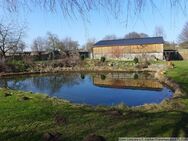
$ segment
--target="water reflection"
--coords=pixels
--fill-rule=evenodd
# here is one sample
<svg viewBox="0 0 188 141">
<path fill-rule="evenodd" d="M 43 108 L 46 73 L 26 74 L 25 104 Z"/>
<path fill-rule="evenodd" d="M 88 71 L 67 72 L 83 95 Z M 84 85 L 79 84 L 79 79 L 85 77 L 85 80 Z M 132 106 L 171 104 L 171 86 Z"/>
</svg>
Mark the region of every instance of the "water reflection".
<svg viewBox="0 0 188 141">
<path fill-rule="evenodd" d="M 47 91 L 50 96 L 53 96 L 53 94 L 59 91 L 61 87 L 71 87 L 75 85 L 79 85 L 80 84 L 82 79 L 78 76 L 81 76 L 77 73 L 72 73 L 74 74 L 62 75 L 51 75 L 53 74 L 45 75 L 39 75 L 27 76 L 8 78 L 2 79 L 0 82 L 0 86 L 3 87 L 9 87 L 11 88 L 24 90 L 24 89 L 28 90 L 31 89 L 31 91 L 36 89 L 40 91 L 45 92 Z M 36 92 L 38 91 L 33 91 Z"/>
<path fill-rule="evenodd" d="M 51 96 L 55 96 L 66 99 L 72 102 L 79 103 L 84 103 L 94 105 L 114 105 L 120 103 L 124 103 L 131 106 L 141 105 L 147 103 L 157 103 L 161 102 L 164 98 L 169 98 L 173 95 L 171 91 L 156 80 L 154 79 L 152 74 L 140 73 L 112 73 L 94 73 L 90 74 L 76 73 L 71 73 L 40 75 L 4 78 L 0 80 L 0 87 L 9 87 L 14 89 L 18 89 L 28 91 L 36 92 L 45 93 Z"/>
<path fill-rule="evenodd" d="M 126 73 L 109 73 L 105 75 L 104 74 L 100 75 L 100 74 L 94 76 L 93 79 L 93 83 L 97 86 L 107 87 L 114 88 L 127 88 L 142 89 L 159 90 L 161 90 L 163 87 L 164 86 L 152 77 L 150 76 L 153 76 L 145 73 L 139 75 L 138 73 L 134 73 L 130 74 Z"/>
<path fill-rule="evenodd" d="M 81 78 L 79 78 L 79 74 L 72 74 L 70 75 L 53 75 L 42 77 L 34 77 L 31 79 L 32 83 L 36 88 L 41 90 L 42 91 L 46 91 L 44 90 L 49 89 L 48 91 L 51 96 L 55 93 L 59 91 L 61 87 L 65 86 L 68 87 L 72 87 L 74 85 L 79 85 L 79 84 L 81 80 Z"/>
</svg>

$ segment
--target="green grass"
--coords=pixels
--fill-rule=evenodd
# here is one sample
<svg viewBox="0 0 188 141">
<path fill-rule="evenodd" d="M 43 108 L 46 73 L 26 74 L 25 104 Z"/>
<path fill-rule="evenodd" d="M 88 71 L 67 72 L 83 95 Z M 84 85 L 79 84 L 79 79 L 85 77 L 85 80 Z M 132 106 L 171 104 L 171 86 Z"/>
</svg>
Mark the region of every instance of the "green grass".
<svg viewBox="0 0 188 141">
<path fill-rule="evenodd" d="M 106 59 L 103 63 L 101 60 L 95 59 L 84 59 L 86 60 L 82 61 L 82 66 L 85 68 L 101 67 L 107 67 L 107 70 L 110 66 L 111 67 L 115 69 L 119 69 L 117 68 L 121 69 L 125 69 L 134 67 L 135 63 L 132 61 L 123 60 L 117 59 L 118 60 Z"/>
<path fill-rule="evenodd" d="M 121 108 L 123 106 L 115 107 L 92 107 L 81 105 L 77 105 L 71 104 L 65 101 L 47 97 L 45 95 L 6 89 L 0 89 L 0 141 L 38 141 L 42 140 L 43 134 L 49 132 L 58 132 L 62 134 L 62 138 L 67 141 L 82 141 L 84 137 L 91 133 L 95 133 L 103 136 L 109 141 L 113 141 L 118 140 L 118 137 L 183 137 L 188 136 L 188 101 L 186 97 L 175 99 L 175 101 L 180 102 L 185 105 L 185 108 L 168 109 L 162 108 L 158 110 L 146 110 Z M 188 79 L 186 74 L 188 71 L 188 62 L 184 61 L 185 62 L 175 62 L 175 68 L 167 71 L 167 75 L 178 82 L 187 93 L 187 86 Z M 118 116 L 107 114 L 107 111 L 112 110 L 121 110 L 122 115 Z M 55 118 L 57 115 L 65 118 L 67 123 L 57 124 Z M 32 98 L 28 100 L 22 100 L 23 95 Z M 4 97 L 5 92 L 13 95 L 11 96 Z"/>
<path fill-rule="evenodd" d="M 173 63 L 175 64 L 175 68 L 171 69 L 168 70 L 166 74 L 167 74 L 167 76 L 171 78 L 177 82 L 179 85 L 180 83 L 181 88 L 184 90 L 185 90 L 186 93 L 188 93 L 188 61 L 174 61 Z"/>
</svg>

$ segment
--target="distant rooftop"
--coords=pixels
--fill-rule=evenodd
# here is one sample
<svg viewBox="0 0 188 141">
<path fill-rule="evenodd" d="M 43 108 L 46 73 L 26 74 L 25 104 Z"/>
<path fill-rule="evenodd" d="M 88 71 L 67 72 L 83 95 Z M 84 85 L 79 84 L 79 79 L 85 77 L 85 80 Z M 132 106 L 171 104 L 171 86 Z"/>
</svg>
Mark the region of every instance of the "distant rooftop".
<svg viewBox="0 0 188 141">
<path fill-rule="evenodd" d="M 136 45 L 151 44 L 163 44 L 164 42 L 163 37 L 147 37 L 145 38 L 141 38 L 127 39 L 123 39 L 107 40 L 103 40 L 99 41 L 94 45 L 95 47 L 102 46 L 116 46 L 131 45 Z"/>
</svg>

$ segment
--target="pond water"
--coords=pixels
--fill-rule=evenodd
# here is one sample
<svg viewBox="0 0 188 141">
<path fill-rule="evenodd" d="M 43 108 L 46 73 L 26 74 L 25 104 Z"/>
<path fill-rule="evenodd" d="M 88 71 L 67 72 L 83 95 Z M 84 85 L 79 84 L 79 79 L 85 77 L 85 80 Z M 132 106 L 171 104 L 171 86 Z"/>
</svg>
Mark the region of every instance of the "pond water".
<svg viewBox="0 0 188 141">
<path fill-rule="evenodd" d="M 156 80 L 154 78 L 152 74 L 147 73 L 118 73 L 112 72 L 114 73 L 92 73 L 88 74 L 74 73 L 51 74 L 45 75 L 22 76 L 16 77 L 2 78 L 0 81 L 0 87 L 8 87 L 14 89 L 22 90 L 27 91 L 31 91 L 35 93 L 45 93 L 50 96 L 54 96 L 68 100 L 71 102 L 75 103 L 93 105 L 115 105 L 123 103 L 129 106 L 135 106 L 152 103 L 160 103 L 164 99 L 168 99 L 172 97 L 172 91 L 168 88 L 164 86 Z"/>
</svg>

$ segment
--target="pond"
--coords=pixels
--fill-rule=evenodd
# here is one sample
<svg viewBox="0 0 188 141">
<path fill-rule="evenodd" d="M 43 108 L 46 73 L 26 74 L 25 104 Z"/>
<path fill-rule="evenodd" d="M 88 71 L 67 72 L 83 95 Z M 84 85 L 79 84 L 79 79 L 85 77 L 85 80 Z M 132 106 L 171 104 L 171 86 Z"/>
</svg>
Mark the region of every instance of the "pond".
<svg viewBox="0 0 188 141">
<path fill-rule="evenodd" d="M 15 89 L 27 91 L 31 91 L 35 93 L 43 93 L 60 98 L 65 99 L 73 103 L 85 104 L 92 105 L 107 105 L 111 106 L 123 103 L 129 106 L 137 106 L 145 104 L 154 103 L 160 103 L 164 99 L 168 99 L 172 97 L 172 91 L 167 87 L 163 85 L 153 78 L 153 74 L 149 73 L 120 73 L 115 72 L 111 73 L 92 73 L 88 74 L 74 73 L 50 74 L 42 75 L 24 76 L 3 78 L 0 81 L 0 87 L 8 87 L 12 89 Z"/>
</svg>

